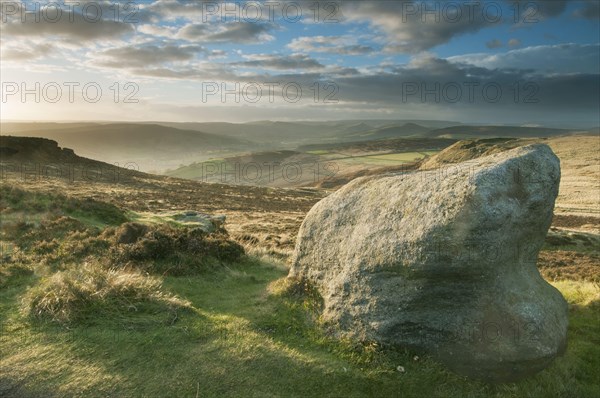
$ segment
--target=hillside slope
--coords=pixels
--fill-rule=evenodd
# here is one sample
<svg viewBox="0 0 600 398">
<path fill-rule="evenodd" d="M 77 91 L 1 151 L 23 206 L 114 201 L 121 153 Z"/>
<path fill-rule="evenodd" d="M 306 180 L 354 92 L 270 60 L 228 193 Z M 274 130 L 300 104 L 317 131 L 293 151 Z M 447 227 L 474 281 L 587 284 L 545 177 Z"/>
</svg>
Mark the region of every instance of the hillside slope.
<svg viewBox="0 0 600 398">
<path fill-rule="evenodd" d="M 0 136 L 2 178 L 0 183 L 31 191 L 52 194 L 66 194 L 76 198 L 101 200 L 137 213 L 144 217 L 154 217 L 156 213 L 189 210 L 212 214 L 222 214 L 227 216 L 228 231 L 235 237 L 241 240 L 250 239 L 262 242 L 268 250 L 291 250 L 295 242 L 295 235 L 306 213 L 325 193 L 315 189 L 284 189 L 249 186 L 237 186 L 216 183 L 212 184 L 151 174 L 118 167 L 79 156 L 71 150 L 61 148 L 55 141 L 38 138 Z"/>
<path fill-rule="evenodd" d="M 528 144 L 540 142 L 549 145 L 561 161 L 561 181 L 559 194 L 555 206 L 555 214 L 576 215 L 595 218 L 597 224 L 600 219 L 600 135 L 573 135 L 559 137 L 522 139 L 512 138 L 481 139 L 460 141 L 431 157 L 424 160 L 420 166 L 420 170 L 430 170 L 488 155 Z"/>
<path fill-rule="evenodd" d="M 45 138 L 29 137 L 0 136 L 0 163 L 2 170 L 2 177 L 6 180 L 15 179 L 24 181 L 29 180 L 33 181 L 48 180 L 101 182 L 116 182 L 138 177 L 153 179 L 157 177 L 139 172 L 137 166 L 131 163 L 122 165 L 123 167 L 79 156 L 71 149 L 60 147 L 56 141 Z"/>
<path fill-rule="evenodd" d="M 473 126 L 466 125 L 462 126 L 455 126 L 432 130 L 423 134 L 422 137 L 431 137 L 461 139 L 486 138 L 506 137 L 519 138 L 546 137 L 565 135 L 576 133 L 581 133 L 581 131 L 570 129 L 562 129 L 539 127 L 503 126 Z"/>
<path fill-rule="evenodd" d="M 142 170 L 159 170 L 179 165 L 182 161 L 210 157 L 216 154 L 224 154 L 251 148 L 256 145 L 247 140 L 190 130 L 184 130 L 153 124 L 117 123 L 113 124 L 71 124 L 60 125 L 50 124 L 50 129 L 46 128 L 46 124 L 41 124 L 40 128 L 32 130 L 23 130 L 11 124 L 2 127 L 2 135 L 10 135 L 47 138 L 58 142 L 61 146 L 65 146 L 73 149 L 83 156 L 107 162 L 123 164 L 132 162 L 137 164 Z"/>
</svg>

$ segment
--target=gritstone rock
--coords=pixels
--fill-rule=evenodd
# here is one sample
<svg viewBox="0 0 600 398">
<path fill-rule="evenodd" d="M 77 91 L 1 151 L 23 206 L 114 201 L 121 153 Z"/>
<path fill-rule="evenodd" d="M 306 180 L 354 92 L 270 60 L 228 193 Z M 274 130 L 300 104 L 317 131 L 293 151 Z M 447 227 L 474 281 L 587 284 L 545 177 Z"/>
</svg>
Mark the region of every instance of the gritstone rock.
<svg viewBox="0 0 600 398">
<path fill-rule="evenodd" d="M 355 180 L 316 204 L 307 215 L 300 229 L 289 277 L 307 281 L 316 287 L 323 299 L 323 318 L 341 336 L 408 347 L 429 353 L 458 373 L 491 381 L 512 381 L 541 370 L 566 348 L 567 319 L 567 302 L 558 291 L 542 279 L 536 267 L 536 259 L 550 225 L 560 180 L 560 162 L 547 145 L 535 144 L 434 170 L 360 178 Z"/>
</svg>

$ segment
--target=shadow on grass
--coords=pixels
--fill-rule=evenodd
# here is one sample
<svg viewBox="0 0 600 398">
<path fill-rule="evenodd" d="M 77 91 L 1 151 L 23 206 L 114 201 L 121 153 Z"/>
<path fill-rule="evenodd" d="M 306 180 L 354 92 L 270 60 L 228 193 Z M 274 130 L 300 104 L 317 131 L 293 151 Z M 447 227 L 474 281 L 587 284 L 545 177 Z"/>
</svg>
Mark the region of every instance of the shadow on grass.
<svg viewBox="0 0 600 398">
<path fill-rule="evenodd" d="M 177 290 L 196 305 L 220 316 L 237 317 L 247 322 L 249 328 L 284 351 L 291 351 L 312 363 L 312 369 L 320 369 L 314 374 L 305 370 L 306 374 L 321 381 L 325 376 L 328 381 L 319 391 L 325 395 L 333 394 L 368 395 L 370 391 L 377 391 L 377 395 L 391 394 L 445 396 L 454 391 L 456 395 L 487 396 L 599 396 L 600 388 L 596 381 L 600 367 L 600 326 L 597 321 L 600 314 L 600 308 L 596 301 L 586 306 L 570 306 L 569 346 L 565 355 L 556 359 L 549 368 L 520 382 L 492 385 L 466 379 L 448 372 L 440 365 L 427 358 L 413 361 L 413 354 L 403 350 L 379 349 L 333 341 L 309 322 L 310 314 L 302 305 L 277 297 L 270 297 L 265 293 L 268 283 L 285 275 L 285 271 L 277 270 L 268 271 L 259 267 L 250 267 L 232 276 L 222 277 L 210 282 L 215 288 L 209 288 L 204 292 Z M 346 374 L 359 383 L 350 383 L 351 389 L 344 386 Z M 394 371 L 397 365 L 405 366 L 406 374 L 400 375 Z M 301 391 L 302 387 L 296 386 L 292 391 Z M 313 383 L 305 379 L 304 383 L 309 384 Z"/>
<path fill-rule="evenodd" d="M 600 312 L 597 304 L 572 308 L 568 352 L 545 371 L 520 383 L 494 386 L 468 380 L 450 373 L 426 357 L 415 361 L 410 352 L 351 346 L 343 342 L 335 343 L 310 323 L 308 310 L 290 300 L 269 296 L 267 286 L 273 281 L 286 275 L 284 270 L 260 264 L 241 264 L 222 271 L 191 277 L 166 278 L 164 285 L 168 290 L 192 302 L 194 310 L 184 314 L 172 325 L 121 324 L 100 320 L 94 325 L 76 327 L 70 330 L 45 324 L 34 327 L 12 313 L 16 334 L 9 336 L 2 345 L 9 355 L 2 367 L 10 370 L 0 382 L 25 396 L 35 387 L 39 391 L 62 397 L 79 396 L 220 396 L 320 396 L 470 396 L 474 397 L 495 396 L 597 396 L 598 386 L 594 378 L 600 365 L 598 316 Z M 3 306 L 10 301 L 13 312 L 23 288 L 10 294 L 2 293 Z M 397 372 L 396 366 L 404 366 L 405 373 Z"/>
</svg>

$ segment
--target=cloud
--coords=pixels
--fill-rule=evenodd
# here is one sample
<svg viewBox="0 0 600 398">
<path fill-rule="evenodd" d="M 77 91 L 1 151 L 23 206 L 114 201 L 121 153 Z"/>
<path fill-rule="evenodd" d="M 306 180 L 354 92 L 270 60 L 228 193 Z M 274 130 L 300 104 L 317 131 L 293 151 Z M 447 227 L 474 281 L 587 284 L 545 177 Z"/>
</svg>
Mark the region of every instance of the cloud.
<svg viewBox="0 0 600 398">
<path fill-rule="evenodd" d="M 305 70 L 312 70 L 323 69 L 326 67 L 314 59 L 302 54 L 286 55 L 258 54 L 253 55 L 245 55 L 246 61 L 233 63 L 231 65 L 236 66 L 249 67 L 273 70 L 296 70 L 300 69 Z"/>
<path fill-rule="evenodd" d="M 140 5 L 140 12 L 141 18 L 144 22 L 169 21 L 174 21 L 179 19 L 201 23 L 219 22 L 218 23 L 239 21 L 243 19 L 247 21 L 254 21 L 257 19 L 263 21 L 268 21 L 270 16 L 265 5 L 261 5 L 256 1 L 234 1 L 212 0 L 179 1 L 177 0 L 157 0 L 152 3 Z M 258 7 L 262 14 L 261 18 L 255 18 L 255 12 Z M 280 9 L 278 5 L 286 1 L 279 3 L 275 2 L 274 9 Z"/>
<path fill-rule="evenodd" d="M 56 54 L 58 53 L 58 49 L 53 45 L 49 43 L 13 43 L 7 44 L 3 43 L 0 46 L 0 59 L 4 62 L 15 62 L 32 61 Z"/>
<path fill-rule="evenodd" d="M 162 26 L 149 24 L 145 24 L 139 26 L 137 30 L 139 32 L 147 35 L 159 37 L 174 37 L 178 31 L 177 27 L 166 26 Z"/>
<path fill-rule="evenodd" d="M 309 93 L 315 82 L 332 82 L 336 88 L 335 99 L 348 108 L 366 106 L 390 110 L 413 109 L 419 112 L 452 112 L 456 115 L 471 115 L 480 113 L 486 117 L 515 119 L 519 115 L 525 120 L 543 120 L 544 115 L 569 112 L 588 115 L 596 112 L 599 105 L 600 75 L 596 72 L 544 74 L 533 70 L 499 66 L 499 60 L 487 67 L 449 59 L 441 59 L 432 54 L 423 53 L 413 57 L 408 64 L 388 64 L 361 71 L 350 68 L 325 67 L 278 74 L 267 73 L 263 69 L 287 70 L 286 62 L 292 62 L 281 56 L 259 54 L 246 56 L 247 61 L 235 64 L 194 63 L 194 68 L 186 65 L 179 67 L 133 68 L 130 72 L 140 76 L 201 82 L 230 83 L 234 82 L 266 84 L 276 82 L 282 86 L 291 82 L 299 85 Z M 236 66 L 246 66 L 244 62 L 260 65 L 263 70 L 256 73 L 240 73 L 235 70 Z M 302 101 L 294 106 L 303 107 L 317 106 L 311 95 L 306 94 Z M 520 84 L 519 99 L 515 100 L 515 84 Z M 456 87 L 460 88 L 460 97 L 456 99 Z M 296 61 L 301 63 L 307 59 L 298 57 Z M 524 50 L 513 50 L 508 53 L 514 53 Z M 489 85 L 493 89 L 484 91 Z M 496 101 L 496 97 L 499 88 L 500 94 Z M 408 89 L 417 90 L 411 94 Z M 526 56 L 535 56 L 535 52 Z"/>
<path fill-rule="evenodd" d="M 22 21 L 19 14 L 7 16 L 7 21 L 0 23 L 0 31 L 3 37 L 38 37 L 42 38 L 59 37 L 72 40 L 89 40 L 116 39 L 128 34 L 134 33 L 134 29 L 133 24 L 114 19 L 107 17 L 97 19 L 91 11 L 85 16 L 75 11 L 71 12 L 64 10 L 59 18 L 53 22 L 45 18 L 41 18 L 37 22 L 33 15 Z M 104 13 L 101 15 L 113 15 Z"/>
<path fill-rule="evenodd" d="M 459 36 L 478 32 L 483 29 L 504 24 L 512 24 L 525 27 L 524 20 L 541 20 L 561 15 L 567 8 L 567 0 L 505 0 L 502 5 L 494 2 L 447 2 L 440 1 L 426 2 L 410 0 L 399 0 L 397 1 L 360 1 L 342 2 L 342 8 L 345 21 L 354 22 L 367 22 L 371 28 L 384 34 L 385 45 L 384 50 L 393 53 L 416 53 L 429 50 L 439 45 L 447 43 Z M 514 6 L 518 6 L 517 24 L 515 23 Z M 507 7 L 513 8 L 511 12 Z"/>
<path fill-rule="evenodd" d="M 459 64 L 430 55 L 425 55 L 413 58 L 408 64 L 356 76 L 341 77 L 334 80 L 338 87 L 340 102 L 349 103 L 380 104 L 387 107 L 405 108 L 414 105 L 432 112 L 442 111 L 464 116 L 480 113 L 499 121 L 506 117 L 512 120 L 521 117 L 531 120 L 540 120 L 558 111 L 562 116 L 567 112 L 589 115 L 596 113 L 600 102 L 600 75 L 593 73 L 543 75 L 527 70 L 500 68 L 493 69 L 466 64 Z M 515 93 L 515 84 L 520 84 L 519 94 Z M 487 92 L 485 87 L 492 87 Z"/>
<path fill-rule="evenodd" d="M 167 64 L 173 62 L 181 62 L 193 60 L 198 53 L 207 52 L 203 47 L 195 45 L 189 46 L 165 45 L 166 46 L 148 45 L 139 46 L 131 45 L 121 47 L 108 49 L 92 55 L 92 62 L 95 66 L 114 68 L 130 68 L 151 66 Z"/>
<path fill-rule="evenodd" d="M 593 20 L 600 20 L 600 2 L 597 0 L 588 0 L 584 6 L 575 10 L 573 14 L 576 17 L 588 19 Z"/>
<path fill-rule="evenodd" d="M 521 46 L 521 41 L 519 39 L 513 38 L 509 40 L 507 44 L 508 44 L 509 47 L 517 47 Z"/>
<path fill-rule="evenodd" d="M 407 0 L 399 1 L 349 2 L 341 3 L 346 22 L 368 22 L 372 29 L 382 31 L 386 36 L 385 51 L 389 52 L 412 53 L 428 50 L 438 45 L 446 43 L 453 39 L 454 37 L 468 33 L 474 33 L 486 27 L 494 25 L 493 21 L 487 20 L 482 12 L 470 12 L 463 2 L 452 2 L 460 8 L 448 8 L 446 14 L 437 13 L 444 16 L 436 20 L 436 13 L 427 15 L 424 3 Z M 444 2 L 434 2 L 435 7 L 441 7 Z"/>
<path fill-rule="evenodd" d="M 190 41 L 198 41 L 214 43 L 220 43 L 227 42 L 243 44 L 255 44 L 275 39 L 268 33 L 273 29 L 273 25 L 269 24 L 244 22 L 231 22 L 231 23 L 211 25 L 209 24 L 187 24 L 180 29 L 177 34 L 177 38 L 184 39 Z"/>
<path fill-rule="evenodd" d="M 501 41 L 497 39 L 494 39 L 487 42 L 486 43 L 486 47 L 490 49 L 493 49 L 502 47 L 503 45 L 502 41 Z"/>
<path fill-rule="evenodd" d="M 2 38 L 2 60 L 18 64 L 17 73 L 28 68 L 51 72 L 53 65 L 38 66 L 60 50 L 68 57 L 60 65 L 91 66 L 106 74 L 130 75 L 150 82 L 161 79 L 179 80 L 159 87 L 174 92 L 174 102 L 187 87 L 194 91 L 204 82 L 295 82 L 307 88 L 304 96 L 311 101 L 314 82 L 334 82 L 338 88 L 336 96 L 343 112 L 363 111 L 391 113 L 409 110 L 429 115 L 484 115 L 502 119 L 499 115 L 527 114 L 531 108 L 541 115 L 545 110 L 551 116 L 578 115 L 578 108 L 597 116 L 600 60 L 599 44 L 565 44 L 520 48 L 521 42 L 515 38 L 492 39 L 486 43 L 488 48 L 506 48 L 500 53 L 465 54 L 443 59 L 427 52 L 442 44 L 452 42 L 444 51 L 461 51 L 472 42 L 471 38 L 463 42 L 456 39 L 503 23 L 502 31 L 508 31 L 509 24 L 517 27 L 509 8 L 516 0 L 503 0 L 504 20 L 496 24 L 484 18 L 481 12 L 454 22 L 446 18 L 437 21 L 431 15 L 423 20 L 421 11 L 410 14 L 411 6 L 424 5 L 424 1 L 357 1 L 339 2 L 344 20 L 338 25 L 318 25 L 304 21 L 279 27 L 263 19 L 259 23 L 223 21 L 216 15 L 204 21 L 202 2 L 162 0 L 139 4 L 139 25 L 109 20 L 112 11 L 106 10 L 106 19 L 94 24 L 85 21 L 76 13 L 73 22 L 64 14 L 62 23 L 25 23 L 12 19 L 0 27 Z M 401 96 L 407 82 L 427 88 L 475 81 L 478 85 L 499 84 L 505 95 L 498 103 L 482 102 L 481 95 L 471 104 L 464 97 L 456 103 L 436 102 L 432 96 L 412 95 L 406 103 Z M 521 18 L 528 15 L 540 20 L 564 15 L 567 1 L 519 1 Z M 538 84 L 537 104 L 516 103 L 513 98 L 514 83 L 530 81 Z M 576 2 L 572 7 L 575 17 L 597 19 L 598 1 Z M 268 46 L 258 54 L 249 54 L 246 46 L 273 40 L 276 33 L 282 35 L 276 45 L 289 43 L 277 54 Z M 360 55 L 355 67 L 328 64 L 323 60 L 341 57 L 318 57 L 314 54 Z M 309 109 L 330 109 L 314 103 L 297 105 L 286 115 L 313 116 Z M 398 65 L 395 53 L 407 53 L 413 55 L 408 63 Z M 309 20 L 313 2 L 299 1 Z M 563 18 L 568 24 L 565 29 L 583 21 Z M 428 5 L 460 4 L 466 3 L 434 1 Z M 363 57 L 370 54 L 390 55 L 383 61 L 378 57 Z M 527 31 L 522 31 L 521 39 L 529 37 Z M 235 43 L 241 46 L 225 46 L 224 43 Z M 267 106 L 271 113 L 277 108 Z M 118 39 L 127 39 L 127 45 Z"/>
<path fill-rule="evenodd" d="M 375 50 L 369 46 L 357 44 L 356 39 L 348 36 L 313 36 L 311 37 L 301 37 L 293 39 L 287 46 L 289 48 L 294 51 L 301 52 L 311 52 L 330 53 L 342 55 L 359 55 L 371 53 Z"/>
<path fill-rule="evenodd" d="M 240 81 L 240 77 L 235 74 L 224 65 L 204 62 L 195 62 L 193 66 L 187 65 L 178 67 L 174 66 L 140 67 L 126 70 L 135 77 L 147 77 L 174 80 L 182 80 L 202 82 L 208 82 L 210 81 L 219 82 Z"/>
<path fill-rule="evenodd" d="M 531 70 L 546 74 L 555 73 L 597 73 L 600 69 L 600 44 L 559 44 L 557 45 L 544 45 L 512 50 L 505 53 L 491 55 L 486 53 L 476 54 L 471 54 L 449 57 L 448 60 L 454 63 L 463 63 L 491 69 L 501 68 Z"/>
<path fill-rule="evenodd" d="M 210 50 L 208 54 L 209 58 L 213 59 L 222 58 L 226 58 L 227 56 L 227 52 L 223 50 Z"/>
<path fill-rule="evenodd" d="M 160 20 L 174 20 L 178 18 L 196 18 L 202 15 L 202 10 L 204 1 L 184 2 L 180 2 L 176 0 L 158 0 L 148 4 L 142 4 L 140 7 L 140 13 L 141 19 L 145 22 L 154 22 Z"/>
<path fill-rule="evenodd" d="M 530 19 L 544 19 L 550 17 L 555 17 L 561 15 L 565 10 L 567 6 L 567 0 L 536 0 L 532 1 L 530 0 L 505 0 L 513 7 L 518 6 L 519 14 L 517 15 L 521 21 L 525 18 Z M 514 17 L 514 10 L 513 15 Z"/>
</svg>

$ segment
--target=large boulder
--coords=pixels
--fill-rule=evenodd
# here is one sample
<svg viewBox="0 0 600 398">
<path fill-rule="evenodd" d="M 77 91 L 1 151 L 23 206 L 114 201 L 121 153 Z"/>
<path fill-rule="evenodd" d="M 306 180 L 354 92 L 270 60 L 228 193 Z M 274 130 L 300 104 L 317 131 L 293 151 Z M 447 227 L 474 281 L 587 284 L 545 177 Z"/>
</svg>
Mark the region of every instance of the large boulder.
<svg viewBox="0 0 600 398">
<path fill-rule="evenodd" d="M 537 256 L 550 225 L 560 180 L 560 162 L 548 146 L 538 144 L 519 148 L 434 170 L 404 173 L 357 179 L 318 203 L 309 212 L 300 229 L 289 277 L 313 283 L 323 297 L 323 317 L 340 336 L 408 347 L 429 353 L 458 373 L 491 381 L 512 381 L 541 370 L 566 349 L 567 315 L 568 306 L 561 294 L 542 279 L 536 267 Z"/>
</svg>

